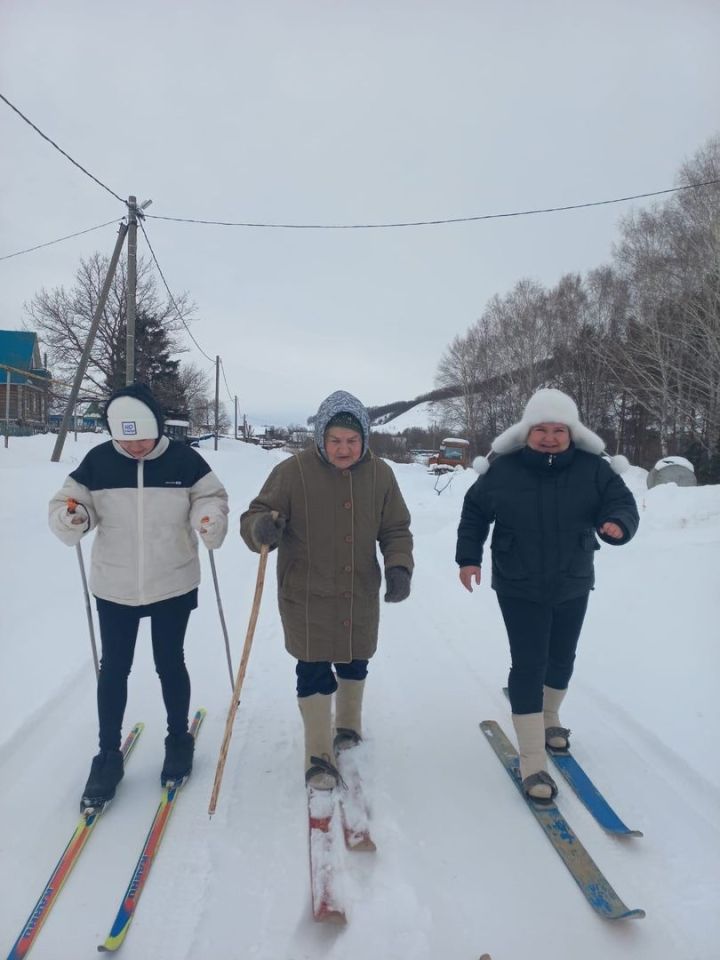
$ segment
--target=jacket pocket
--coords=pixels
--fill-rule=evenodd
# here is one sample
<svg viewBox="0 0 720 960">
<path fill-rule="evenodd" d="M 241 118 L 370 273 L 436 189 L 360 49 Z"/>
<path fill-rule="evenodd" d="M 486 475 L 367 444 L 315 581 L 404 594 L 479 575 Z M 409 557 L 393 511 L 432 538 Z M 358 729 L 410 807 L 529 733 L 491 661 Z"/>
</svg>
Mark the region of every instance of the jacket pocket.
<svg viewBox="0 0 720 960">
<path fill-rule="evenodd" d="M 578 545 L 574 553 L 572 562 L 568 571 L 569 576 L 573 577 L 584 578 L 593 577 L 594 573 L 594 553 L 600 548 L 593 531 L 587 530 L 579 533 Z"/>
<path fill-rule="evenodd" d="M 279 593 L 283 598 L 288 599 L 299 600 L 301 573 L 298 560 L 292 560 L 284 572 L 279 582 Z"/>
<path fill-rule="evenodd" d="M 527 579 L 528 574 L 519 552 L 515 536 L 510 532 L 503 531 L 494 535 L 491 546 L 493 573 L 504 580 L 518 580 Z"/>
</svg>

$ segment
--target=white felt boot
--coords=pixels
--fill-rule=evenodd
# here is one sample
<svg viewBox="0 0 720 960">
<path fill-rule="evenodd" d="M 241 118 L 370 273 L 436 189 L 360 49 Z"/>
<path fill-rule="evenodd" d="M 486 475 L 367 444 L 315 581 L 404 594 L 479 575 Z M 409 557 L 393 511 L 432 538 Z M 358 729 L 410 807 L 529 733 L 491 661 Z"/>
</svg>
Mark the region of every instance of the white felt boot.
<svg viewBox="0 0 720 960">
<path fill-rule="evenodd" d="M 357 680 L 338 678 L 335 709 L 335 733 L 334 746 L 336 752 L 354 746 L 362 740 L 362 704 L 365 680 Z"/>
<path fill-rule="evenodd" d="M 512 721 L 517 736 L 521 778 L 523 782 L 523 789 L 526 795 L 533 800 L 542 803 L 549 803 L 557 793 L 557 786 L 547 772 L 545 746 L 545 729 L 542 712 L 533 714 L 512 714 Z"/>
<path fill-rule="evenodd" d="M 339 775 L 334 763 L 331 720 L 332 695 L 312 694 L 311 696 L 298 698 L 298 703 L 304 724 L 305 742 L 305 774 L 306 784 L 312 788 L 324 790 L 334 789 L 339 780 Z"/>
<path fill-rule="evenodd" d="M 570 730 L 561 725 L 559 717 L 559 709 L 567 693 L 567 689 L 560 689 L 544 686 L 543 711 L 546 741 L 546 745 L 556 750 L 568 750 Z"/>
</svg>

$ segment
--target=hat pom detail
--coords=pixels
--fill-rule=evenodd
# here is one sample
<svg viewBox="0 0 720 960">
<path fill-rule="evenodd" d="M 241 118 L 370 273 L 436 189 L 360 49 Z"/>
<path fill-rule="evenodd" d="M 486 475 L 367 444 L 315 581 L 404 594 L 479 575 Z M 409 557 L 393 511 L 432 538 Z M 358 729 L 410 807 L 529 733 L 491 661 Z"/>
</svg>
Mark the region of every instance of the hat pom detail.
<svg viewBox="0 0 720 960">
<path fill-rule="evenodd" d="M 490 466 L 490 463 L 487 457 L 483 456 L 479 456 L 474 459 L 472 466 L 473 470 L 480 476 L 484 475 L 488 470 Z"/>
<path fill-rule="evenodd" d="M 628 458 L 623 455 L 617 455 L 609 458 L 609 462 L 611 467 L 615 473 L 620 474 L 624 473 L 629 469 L 630 465 Z"/>
</svg>

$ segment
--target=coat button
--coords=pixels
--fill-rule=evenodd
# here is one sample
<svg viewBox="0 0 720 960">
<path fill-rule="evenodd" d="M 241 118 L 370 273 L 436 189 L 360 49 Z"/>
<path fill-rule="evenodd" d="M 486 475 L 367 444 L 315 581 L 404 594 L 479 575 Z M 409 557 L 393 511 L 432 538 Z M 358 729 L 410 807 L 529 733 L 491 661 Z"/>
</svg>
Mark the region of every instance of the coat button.
<svg viewBox="0 0 720 960">
<path fill-rule="evenodd" d="M 342 625 L 345 627 L 350 627 L 351 623 L 350 619 L 346 619 L 342 621 Z"/>
<path fill-rule="evenodd" d="M 343 571 L 347 573 L 348 573 L 352 572 L 352 568 L 351 565 L 346 565 L 343 567 Z"/>
<path fill-rule="evenodd" d="M 344 538 L 344 542 L 349 544 L 352 543 L 353 539 L 351 535 L 346 535 Z"/>
<path fill-rule="evenodd" d="M 343 507 L 346 509 L 350 509 L 352 506 L 352 502 L 350 501 L 346 501 L 343 503 Z"/>
</svg>

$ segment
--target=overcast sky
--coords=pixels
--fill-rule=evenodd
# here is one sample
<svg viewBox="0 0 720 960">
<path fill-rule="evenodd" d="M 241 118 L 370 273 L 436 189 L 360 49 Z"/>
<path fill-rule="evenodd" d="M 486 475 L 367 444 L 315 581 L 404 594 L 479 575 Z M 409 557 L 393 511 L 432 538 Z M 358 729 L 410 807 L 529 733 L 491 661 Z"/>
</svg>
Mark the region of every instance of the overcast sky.
<svg viewBox="0 0 720 960">
<path fill-rule="evenodd" d="M 220 220 L 296 223 L 371 223 L 480 215 L 606 199 L 674 186 L 680 165 L 720 129 L 720 4 L 715 0 L 608 0 L 601 2 L 532 0 L 209 0 L 195 1 L 2 0 L 0 4 L 0 91 L 75 159 L 122 197 L 153 198 L 150 214 Z M 437 362 L 453 336 L 464 333 L 495 293 L 505 294 L 524 276 L 552 285 L 567 271 L 586 271 L 608 261 L 619 218 L 632 207 L 623 205 L 539 216 L 388 230 L 269 230 L 146 221 L 147 232 L 173 292 L 187 291 L 199 308 L 193 333 L 207 355 L 222 357 L 230 391 L 253 422 L 303 422 L 334 389 L 349 389 L 369 406 L 414 397 L 433 388 Z M 68 162 L 0 101 L 0 256 L 123 216 L 123 205 Z M 112 227 L 0 263 L 0 328 L 20 328 L 26 303 L 43 286 L 71 285 L 81 256 L 112 251 L 117 228 Z M 185 357 L 212 367 L 194 348 Z"/>
</svg>

